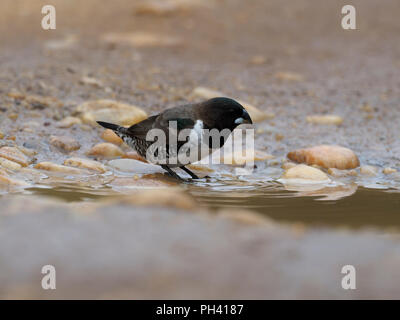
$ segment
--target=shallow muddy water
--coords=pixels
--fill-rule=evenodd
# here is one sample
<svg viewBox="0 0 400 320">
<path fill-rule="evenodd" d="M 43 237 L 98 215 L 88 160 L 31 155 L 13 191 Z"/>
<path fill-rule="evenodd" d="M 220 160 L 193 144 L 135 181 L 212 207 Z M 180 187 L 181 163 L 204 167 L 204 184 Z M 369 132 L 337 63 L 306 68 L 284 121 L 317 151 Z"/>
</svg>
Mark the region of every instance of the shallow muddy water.
<svg viewBox="0 0 400 320">
<path fill-rule="evenodd" d="M 279 222 L 300 223 L 310 226 L 356 228 L 367 227 L 387 229 L 394 232 L 400 232 L 400 192 L 394 189 L 385 190 L 364 188 L 354 185 L 350 187 L 329 187 L 311 191 L 289 191 L 281 184 L 277 182 L 270 182 L 263 185 L 246 185 L 241 182 L 228 180 L 222 181 L 188 183 L 184 185 L 186 191 L 194 197 L 201 207 L 212 209 L 251 209 Z M 81 187 L 77 187 L 72 184 L 62 184 L 54 187 L 35 187 L 27 189 L 23 193 L 51 197 L 70 202 L 94 201 L 104 198 L 110 198 L 121 193 L 107 187 L 97 189 Z M 131 197 L 135 197 L 135 193 L 131 193 Z"/>
</svg>

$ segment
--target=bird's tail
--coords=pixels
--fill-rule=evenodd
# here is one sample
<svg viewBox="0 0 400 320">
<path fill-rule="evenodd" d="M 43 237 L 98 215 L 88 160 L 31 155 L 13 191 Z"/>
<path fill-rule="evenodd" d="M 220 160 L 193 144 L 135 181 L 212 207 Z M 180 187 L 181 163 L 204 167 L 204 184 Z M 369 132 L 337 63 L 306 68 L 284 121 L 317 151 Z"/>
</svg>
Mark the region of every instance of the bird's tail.
<svg viewBox="0 0 400 320">
<path fill-rule="evenodd" d="M 98 124 L 105 128 L 110 129 L 117 133 L 118 134 L 124 134 L 126 130 L 126 128 L 120 126 L 115 124 L 99 121 L 97 121 Z"/>
</svg>

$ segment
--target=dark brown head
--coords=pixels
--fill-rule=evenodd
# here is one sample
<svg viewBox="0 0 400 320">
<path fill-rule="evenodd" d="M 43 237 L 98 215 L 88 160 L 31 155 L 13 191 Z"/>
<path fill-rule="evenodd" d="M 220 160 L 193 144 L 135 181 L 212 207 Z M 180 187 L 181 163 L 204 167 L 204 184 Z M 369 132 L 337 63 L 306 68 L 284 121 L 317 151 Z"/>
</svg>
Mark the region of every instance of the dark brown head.
<svg viewBox="0 0 400 320">
<path fill-rule="evenodd" d="M 206 101 L 198 105 L 198 109 L 199 117 L 208 128 L 215 128 L 219 130 L 230 129 L 231 131 L 241 124 L 252 124 L 252 121 L 248 113 L 243 106 L 234 100 L 229 98 L 221 97 L 217 97 Z"/>
</svg>

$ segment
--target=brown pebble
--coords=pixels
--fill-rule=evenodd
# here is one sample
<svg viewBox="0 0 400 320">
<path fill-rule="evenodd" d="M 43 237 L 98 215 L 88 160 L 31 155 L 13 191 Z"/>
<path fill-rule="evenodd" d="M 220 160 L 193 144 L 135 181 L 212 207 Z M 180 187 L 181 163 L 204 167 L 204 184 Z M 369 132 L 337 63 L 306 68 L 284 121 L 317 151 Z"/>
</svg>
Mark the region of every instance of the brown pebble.
<svg viewBox="0 0 400 320">
<path fill-rule="evenodd" d="M 335 125 L 339 125 L 343 123 L 343 118 L 339 117 L 341 116 L 333 115 L 316 115 L 312 116 L 308 116 L 307 118 L 307 122 L 317 124 Z"/>
<path fill-rule="evenodd" d="M 107 158 L 113 158 L 120 157 L 124 155 L 124 152 L 117 146 L 111 143 L 106 142 L 108 143 L 100 143 L 92 147 L 90 151 L 89 150 L 88 155 L 93 156 Z"/>
<path fill-rule="evenodd" d="M 11 120 L 16 121 L 18 118 L 18 114 L 14 113 L 12 113 L 8 115 L 8 118 Z"/>
<path fill-rule="evenodd" d="M 67 166 L 57 164 L 50 162 L 42 162 L 37 164 L 36 164 L 34 168 L 36 169 L 48 171 L 63 173 L 70 174 L 80 174 L 83 172 L 79 169 Z"/>
<path fill-rule="evenodd" d="M 344 169 L 353 169 L 359 166 L 359 160 L 353 151 L 347 148 L 339 146 L 333 145 L 322 145 L 309 148 L 296 150 L 288 153 L 287 157 L 291 160 L 300 163 L 305 163 L 309 165 L 313 165 L 315 164 L 327 169 L 331 168 Z"/>
<path fill-rule="evenodd" d="M 57 127 L 62 128 L 69 128 L 74 125 L 76 124 L 80 124 L 82 123 L 81 119 L 74 117 L 68 116 L 57 123 Z"/>
<path fill-rule="evenodd" d="M 0 174 L 0 185 L 14 186 L 25 187 L 29 186 L 30 185 L 26 182 L 25 181 L 11 178 L 5 175 Z"/>
<path fill-rule="evenodd" d="M 361 174 L 370 176 L 374 176 L 378 174 L 378 169 L 376 167 L 369 165 L 365 165 L 360 167 L 360 172 Z"/>
<path fill-rule="evenodd" d="M 303 75 L 297 73 L 291 72 L 278 72 L 275 74 L 275 78 L 279 79 L 277 80 L 288 81 L 303 81 L 304 79 Z"/>
<path fill-rule="evenodd" d="M 69 152 L 77 150 L 80 148 L 80 143 L 75 139 L 71 137 L 63 136 L 51 136 L 50 139 L 50 144 L 62 150 L 62 151 Z"/>
<path fill-rule="evenodd" d="M 107 129 L 103 131 L 101 135 L 101 138 L 106 141 L 114 144 L 119 146 L 120 145 L 124 142 L 123 141 L 115 132 L 110 129 Z"/>
<path fill-rule="evenodd" d="M 21 165 L 16 162 L 0 157 L 0 166 L 6 169 L 13 170 L 17 171 L 21 169 Z"/>
<path fill-rule="evenodd" d="M 147 163 L 148 161 L 139 155 L 138 155 L 136 151 L 131 151 L 127 152 L 124 156 L 123 154 L 122 158 L 126 158 L 140 161 Z"/>
<path fill-rule="evenodd" d="M 31 162 L 31 160 L 23 153 L 17 148 L 15 147 L 9 147 L 5 146 L 5 147 L 0 148 L 0 157 L 2 157 L 9 160 L 17 163 L 24 167 L 28 166 Z"/>
<path fill-rule="evenodd" d="M 338 177 L 355 176 L 357 176 L 357 171 L 352 169 L 353 170 L 342 170 L 334 168 L 329 168 L 328 170 L 328 174 L 332 175 L 330 176 Z"/>
<path fill-rule="evenodd" d="M 79 113 L 80 118 L 84 123 L 93 125 L 98 126 L 97 121 L 104 121 L 121 125 L 122 126 L 130 126 L 143 120 L 147 118 L 147 113 L 138 107 L 136 106 L 127 104 L 112 100 L 103 99 L 99 100 L 88 101 L 83 103 L 76 108 L 76 112 Z"/>
<path fill-rule="evenodd" d="M 85 159 L 74 157 L 67 159 L 64 161 L 64 165 L 68 166 L 81 168 L 99 172 L 102 173 L 106 172 L 106 170 L 105 166 L 101 163 L 97 161 L 86 159 Z"/>
<path fill-rule="evenodd" d="M 313 167 L 302 164 L 293 167 L 284 172 L 283 177 L 285 179 L 301 179 L 305 180 L 322 181 L 329 181 L 328 177 L 325 173 L 318 169 Z"/>
<path fill-rule="evenodd" d="M 396 173 L 397 171 L 397 170 L 393 168 L 387 167 L 388 168 L 384 168 L 383 171 L 384 174 L 389 174 Z"/>
</svg>

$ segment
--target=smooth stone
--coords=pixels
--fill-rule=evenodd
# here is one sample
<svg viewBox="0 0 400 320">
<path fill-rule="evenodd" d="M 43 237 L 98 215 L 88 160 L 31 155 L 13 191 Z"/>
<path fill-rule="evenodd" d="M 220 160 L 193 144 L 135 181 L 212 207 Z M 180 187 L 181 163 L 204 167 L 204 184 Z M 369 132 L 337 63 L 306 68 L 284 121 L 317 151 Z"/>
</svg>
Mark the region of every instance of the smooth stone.
<svg viewBox="0 0 400 320">
<path fill-rule="evenodd" d="M 155 33 L 140 31 L 134 31 L 136 32 L 116 33 L 116 32 L 104 34 L 101 38 L 104 42 L 119 45 L 117 44 L 128 45 L 139 48 L 146 47 L 162 47 L 177 46 L 182 43 L 182 39 L 176 36 L 168 35 L 163 35 Z"/>
<path fill-rule="evenodd" d="M 68 116 L 57 123 L 57 127 L 62 128 L 69 128 L 73 126 L 73 125 L 80 124 L 82 123 L 81 119 L 76 117 Z"/>
<path fill-rule="evenodd" d="M 195 7 L 207 7 L 209 8 L 213 6 L 213 4 L 207 0 L 148 0 L 148 1 L 141 3 L 136 6 L 134 11 L 136 15 L 161 16 L 168 16 L 176 13 L 186 13 Z"/>
<path fill-rule="evenodd" d="M 121 148 L 111 143 L 106 142 L 108 143 L 100 143 L 92 147 L 88 153 L 89 156 L 93 156 L 107 158 L 113 158 L 120 157 L 124 155 L 124 153 Z"/>
<path fill-rule="evenodd" d="M 7 95 L 17 100 L 22 100 L 26 107 L 30 108 L 31 109 L 37 109 L 41 110 L 50 107 L 61 107 L 64 105 L 61 101 L 54 97 L 47 96 L 31 95 L 27 95 L 17 92 L 11 92 Z"/>
<path fill-rule="evenodd" d="M 6 169 L 17 171 L 21 169 L 23 167 L 18 163 L 13 161 L 0 157 L 0 166 Z"/>
<path fill-rule="evenodd" d="M 80 149 L 81 146 L 79 142 L 75 139 L 71 137 L 63 136 L 51 136 L 49 141 L 51 145 L 65 152 L 71 152 Z"/>
<path fill-rule="evenodd" d="M 344 177 L 353 176 L 357 176 L 357 171 L 352 169 L 350 170 L 342 170 L 334 168 L 329 168 L 328 170 L 328 174 L 335 177 Z"/>
<path fill-rule="evenodd" d="M 133 105 L 132 105 L 112 100 L 103 99 L 99 100 L 88 101 L 81 104 L 75 109 L 78 114 L 83 122 L 91 125 L 98 126 L 97 121 L 103 121 L 117 124 L 123 126 L 130 126 L 143 120 L 147 119 L 147 113 L 138 107 Z"/>
<path fill-rule="evenodd" d="M 163 173 L 164 171 L 160 166 L 142 162 L 142 161 L 131 159 L 115 159 L 117 160 L 112 160 L 107 163 L 108 166 L 119 171 L 124 172 L 135 173 L 140 174 Z"/>
<path fill-rule="evenodd" d="M 12 178 L 8 176 L 1 174 L 0 175 L 0 185 L 13 186 L 27 187 L 31 185 L 22 180 Z"/>
<path fill-rule="evenodd" d="M 37 155 L 37 151 L 33 150 L 35 149 L 25 147 L 25 146 L 17 146 L 18 149 L 27 156 L 29 157 L 33 157 L 33 156 Z M 25 143 L 23 144 L 25 145 Z"/>
<path fill-rule="evenodd" d="M 307 118 L 307 122 L 317 124 L 335 125 L 339 125 L 343 123 L 343 118 L 339 116 L 335 115 L 315 115 L 313 116 L 308 116 Z"/>
<path fill-rule="evenodd" d="M 144 162 L 144 163 L 148 163 L 147 160 L 142 157 L 135 151 L 129 151 L 122 157 L 125 158 L 132 159 Z"/>
<path fill-rule="evenodd" d="M 48 171 L 55 172 L 70 174 L 81 174 L 83 173 L 82 170 L 75 168 L 63 165 L 56 164 L 51 162 L 43 162 L 36 164 L 34 167 L 35 169 Z"/>
<path fill-rule="evenodd" d="M 67 159 L 64 161 L 64 165 L 68 166 L 81 168 L 84 169 L 88 169 L 94 171 L 101 172 L 99 173 L 103 173 L 107 172 L 105 166 L 101 163 L 97 161 L 86 159 L 74 157 Z"/>
<path fill-rule="evenodd" d="M 110 129 L 107 129 L 103 131 L 101 135 L 101 138 L 106 141 L 114 144 L 119 146 L 120 145 L 124 142 L 123 141 L 115 132 Z"/>
<path fill-rule="evenodd" d="M 365 165 L 360 167 L 360 173 L 364 175 L 371 176 L 376 176 L 378 173 L 378 169 L 376 167 L 369 165 Z"/>
<path fill-rule="evenodd" d="M 281 168 L 285 170 L 287 170 L 291 168 L 296 166 L 298 164 L 291 162 L 287 161 L 283 163 L 282 162 Z"/>
<path fill-rule="evenodd" d="M 283 176 L 282 177 L 283 179 L 292 180 L 309 180 L 323 182 L 329 182 L 330 180 L 328 176 L 325 173 L 318 169 L 313 167 L 302 164 L 300 164 L 293 167 L 284 172 Z"/>
<path fill-rule="evenodd" d="M 31 162 L 31 160 L 22 152 L 16 147 L 9 147 L 5 146 L 5 147 L 0 148 L 0 157 L 2 157 L 9 160 L 17 163 L 24 167 L 28 166 Z"/>
<path fill-rule="evenodd" d="M 304 76 L 298 73 L 286 71 L 280 71 L 282 72 L 278 72 L 274 75 L 276 79 L 286 81 L 302 81 L 304 80 Z"/>
<path fill-rule="evenodd" d="M 300 163 L 305 163 L 309 165 L 317 165 L 327 169 L 331 168 L 344 169 L 353 169 L 359 166 L 359 160 L 353 151 L 347 148 L 339 146 L 331 145 L 322 145 L 304 149 L 299 149 L 288 153 L 287 157 L 291 160 Z"/>
<path fill-rule="evenodd" d="M 392 174 L 397 172 L 397 170 L 393 168 L 387 167 L 388 168 L 384 168 L 383 171 L 384 174 Z"/>
</svg>

